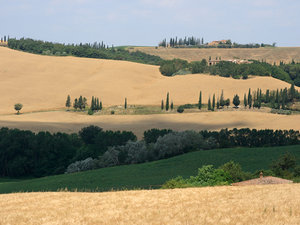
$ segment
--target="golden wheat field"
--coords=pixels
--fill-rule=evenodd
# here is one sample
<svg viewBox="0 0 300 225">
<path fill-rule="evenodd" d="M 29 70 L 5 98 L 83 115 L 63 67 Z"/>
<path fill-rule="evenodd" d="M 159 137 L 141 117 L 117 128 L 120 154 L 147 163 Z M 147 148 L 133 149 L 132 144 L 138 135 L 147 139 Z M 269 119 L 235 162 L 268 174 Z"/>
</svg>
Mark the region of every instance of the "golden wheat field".
<svg viewBox="0 0 300 225">
<path fill-rule="evenodd" d="M 214 59 L 217 57 L 220 57 L 225 60 L 236 59 L 248 59 L 263 60 L 273 64 L 274 62 L 278 64 L 281 60 L 286 63 L 290 63 L 293 59 L 299 62 L 300 60 L 300 47 L 291 47 L 261 48 L 245 49 L 241 48 L 225 49 L 220 49 L 212 48 L 208 49 L 190 48 L 167 48 L 145 47 L 136 47 L 130 50 L 138 50 L 150 54 L 159 56 L 165 59 L 181 58 L 190 61 L 198 61 L 204 59 L 204 58 L 208 60 L 210 56 Z"/>
<path fill-rule="evenodd" d="M 18 116 L 14 115 L 0 116 L 0 126 L 30 130 L 37 132 L 46 130 L 52 132 L 65 132 L 70 133 L 79 131 L 80 129 L 89 125 L 94 125 L 99 126 L 106 130 L 123 130 L 132 131 L 136 134 L 138 138 L 142 138 L 144 131 L 152 128 L 165 129 L 171 129 L 179 131 L 186 130 L 218 130 L 226 128 L 245 128 L 268 129 L 289 129 L 300 130 L 300 115 L 282 115 L 260 112 L 258 110 L 242 111 L 209 112 L 176 114 L 131 115 L 96 115 L 92 116 L 70 112 L 47 112 L 23 114 Z"/>
<path fill-rule="evenodd" d="M 129 105 L 137 104 L 142 105 L 160 105 L 162 99 L 165 99 L 167 92 L 170 92 L 170 97 L 176 105 L 190 103 L 196 103 L 198 100 L 200 89 L 203 94 L 203 102 L 207 102 L 208 97 L 214 94 L 219 95 L 223 89 L 226 97 L 232 99 L 234 94 L 238 94 L 242 97 L 250 88 L 255 89 L 260 88 L 263 90 L 290 87 L 288 83 L 269 77 L 256 77 L 246 80 L 235 80 L 231 78 L 226 78 L 201 74 L 171 77 L 165 77 L 160 74 L 158 66 L 145 65 L 131 62 L 67 57 L 60 57 L 36 55 L 13 50 L 2 47 L 0 49 L 0 91 L 1 101 L 0 114 L 9 114 L 14 113 L 13 105 L 19 102 L 23 104 L 22 112 L 26 112 L 55 109 L 64 107 L 67 95 L 70 94 L 72 101 L 82 95 L 87 97 L 89 104 L 91 100 L 91 96 L 98 96 L 103 102 L 104 106 L 113 105 L 123 105 L 126 97 Z"/>
<path fill-rule="evenodd" d="M 221 225 L 226 224 L 239 225 L 296 225 L 300 224 L 300 184 L 289 184 L 285 185 L 268 185 L 235 187 L 231 186 L 167 190 L 129 191 L 101 193 L 70 193 L 66 192 L 50 193 L 24 193 L 0 195 L 0 225 L 14 224 L 23 225 L 35 225 L 42 224 L 46 225 L 79 224 L 86 224 L 97 225 L 102 224 L 113 225 L 160 224 L 171 225 L 181 224 L 198 225 Z"/>
</svg>

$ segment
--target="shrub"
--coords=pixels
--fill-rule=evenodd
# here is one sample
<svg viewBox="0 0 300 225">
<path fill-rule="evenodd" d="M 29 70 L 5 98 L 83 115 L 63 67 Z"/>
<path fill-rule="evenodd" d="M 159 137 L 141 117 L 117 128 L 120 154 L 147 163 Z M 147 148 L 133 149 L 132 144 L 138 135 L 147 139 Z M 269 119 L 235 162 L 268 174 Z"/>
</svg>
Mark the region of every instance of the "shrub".
<svg viewBox="0 0 300 225">
<path fill-rule="evenodd" d="M 111 112 L 111 115 L 114 115 L 115 113 L 115 111 L 113 109 Z"/>
<path fill-rule="evenodd" d="M 232 182 L 239 182 L 244 180 L 248 178 L 251 178 L 251 175 L 244 172 L 243 172 L 241 167 L 239 163 L 235 163 L 234 161 L 230 161 L 221 166 L 220 169 L 222 169 L 224 172 L 228 173 Z"/>
<path fill-rule="evenodd" d="M 89 107 L 88 114 L 89 115 L 93 115 L 94 113 L 94 111 L 90 108 Z"/>
<path fill-rule="evenodd" d="M 198 169 L 198 174 L 187 179 L 183 179 L 182 177 L 178 177 L 170 180 L 163 184 L 162 188 L 175 188 L 194 187 L 212 186 L 221 185 L 226 185 L 230 184 L 231 180 L 229 174 L 223 170 L 221 169 L 214 169 L 212 165 L 206 165 Z"/>
<path fill-rule="evenodd" d="M 179 106 L 177 109 L 178 114 L 179 113 L 183 113 L 184 111 L 184 107 L 183 106 Z"/>
<path fill-rule="evenodd" d="M 97 168 L 97 166 L 98 160 L 90 158 L 88 158 L 86 159 L 81 161 L 77 161 L 73 163 L 68 166 L 65 173 L 73 173 L 82 171 L 91 170 Z"/>
</svg>

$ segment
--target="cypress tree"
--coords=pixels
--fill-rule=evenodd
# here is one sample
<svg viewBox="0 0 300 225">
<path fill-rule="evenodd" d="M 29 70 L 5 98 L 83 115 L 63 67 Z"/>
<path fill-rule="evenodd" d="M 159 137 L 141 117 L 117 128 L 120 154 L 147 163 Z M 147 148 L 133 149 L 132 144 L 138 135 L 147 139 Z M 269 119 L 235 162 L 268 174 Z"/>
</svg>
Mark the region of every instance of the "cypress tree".
<svg viewBox="0 0 300 225">
<path fill-rule="evenodd" d="M 102 110 L 103 106 L 102 108 L 102 101 L 100 101 L 99 108 L 99 110 Z"/>
<path fill-rule="evenodd" d="M 101 109 L 100 108 L 99 98 L 96 98 L 96 109 L 97 111 Z"/>
<path fill-rule="evenodd" d="M 161 110 L 165 109 L 164 108 L 164 101 L 162 99 L 161 104 Z"/>
<path fill-rule="evenodd" d="M 248 104 L 246 96 L 246 94 L 244 94 L 244 104 L 245 108 L 246 108 Z"/>
<path fill-rule="evenodd" d="M 84 97 L 83 96 L 82 107 L 84 110 L 88 104 L 87 103 L 87 99 Z"/>
<path fill-rule="evenodd" d="M 211 101 L 209 96 L 208 103 L 208 110 L 211 110 Z"/>
<path fill-rule="evenodd" d="M 166 111 L 170 110 L 169 109 L 169 92 L 167 93 L 166 104 Z"/>
<path fill-rule="evenodd" d="M 250 109 L 252 106 L 252 99 L 251 90 L 249 87 L 248 98 L 248 103 Z"/>
<path fill-rule="evenodd" d="M 290 100 L 293 101 L 296 96 L 296 91 L 294 83 L 292 84 L 291 85 L 291 86 L 289 90 Z"/>
<path fill-rule="evenodd" d="M 224 97 L 223 90 L 222 90 L 220 98 L 220 106 L 223 108 L 225 106 L 225 102 Z"/>
<path fill-rule="evenodd" d="M 68 111 L 71 105 L 71 102 L 70 95 L 67 96 L 66 104 L 65 105 L 68 109 Z"/>
<path fill-rule="evenodd" d="M 82 96 L 80 96 L 78 102 L 78 106 L 80 110 L 83 108 L 83 100 Z"/>
<path fill-rule="evenodd" d="M 217 99 L 217 109 L 221 108 L 220 107 L 220 104 L 219 97 Z"/>
<path fill-rule="evenodd" d="M 78 107 L 78 102 L 77 98 L 75 98 L 73 106 L 76 111 Z"/>
<path fill-rule="evenodd" d="M 127 98 L 125 98 L 124 108 L 127 109 Z"/>
<path fill-rule="evenodd" d="M 268 103 L 270 102 L 270 93 L 269 89 L 267 89 L 266 94 L 265 102 Z"/>
<path fill-rule="evenodd" d="M 202 92 L 200 91 L 199 99 L 198 104 L 198 109 L 201 110 L 202 106 Z"/>
<path fill-rule="evenodd" d="M 91 110 L 95 111 L 93 110 L 97 109 L 95 107 L 95 100 L 94 96 L 92 96 L 91 105 Z"/>
<path fill-rule="evenodd" d="M 171 104 L 170 108 L 171 106 L 171 110 L 173 110 L 174 107 L 173 102 L 172 100 Z"/>
<path fill-rule="evenodd" d="M 212 111 L 216 110 L 215 109 L 215 94 L 213 95 L 212 106 Z"/>
</svg>

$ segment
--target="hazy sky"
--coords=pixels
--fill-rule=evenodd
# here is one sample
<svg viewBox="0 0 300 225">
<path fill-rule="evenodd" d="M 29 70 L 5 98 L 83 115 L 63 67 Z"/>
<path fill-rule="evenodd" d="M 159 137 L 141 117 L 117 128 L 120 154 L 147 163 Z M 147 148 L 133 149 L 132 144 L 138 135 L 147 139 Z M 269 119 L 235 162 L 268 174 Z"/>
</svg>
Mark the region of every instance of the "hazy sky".
<svg viewBox="0 0 300 225">
<path fill-rule="evenodd" d="M 68 43 L 103 41 L 108 44 L 121 45 L 155 45 L 164 38 L 189 36 L 204 37 L 205 41 L 228 39 L 239 43 L 262 42 L 271 44 L 275 42 L 280 46 L 300 46 L 300 0 L 168 0 L 0 0 L 0 37 L 8 34 L 12 37 L 30 37 L 36 39 Z"/>
</svg>

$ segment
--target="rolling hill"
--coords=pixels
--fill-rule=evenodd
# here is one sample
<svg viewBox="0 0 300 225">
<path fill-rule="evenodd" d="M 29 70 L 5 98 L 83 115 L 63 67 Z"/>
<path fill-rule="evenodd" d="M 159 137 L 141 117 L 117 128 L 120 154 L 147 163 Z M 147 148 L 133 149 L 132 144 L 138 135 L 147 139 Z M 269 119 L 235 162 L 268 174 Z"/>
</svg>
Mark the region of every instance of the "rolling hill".
<svg viewBox="0 0 300 225">
<path fill-rule="evenodd" d="M 92 96 L 98 96 L 103 102 L 104 106 L 113 105 L 122 105 L 126 96 L 130 105 L 160 105 L 161 100 L 166 98 L 166 92 L 170 92 L 170 97 L 176 105 L 188 103 L 196 103 L 199 95 L 199 91 L 202 90 L 204 103 L 214 92 L 218 95 L 224 90 L 225 97 L 232 98 L 235 93 L 241 96 L 248 91 L 249 88 L 255 89 L 260 88 L 263 90 L 290 87 L 288 83 L 269 77 L 256 77 L 246 80 L 237 80 L 215 76 L 205 75 L 201 74 L 171 77 L 165 77 L 161 75 L 157 66 L 147 65 L 123 61 L 103 60 L 69 57 L 60 57 L 36 55 L 17 51 L 2 47 L 0 47 L 0 94 L 2 101 L 0 109 L 0 114 L 7 114 L 14 113 L 13 105 L 19 102 L 23 104 L 23 112 L 50 110 L 64 107 L 67 95 L 70 94 L 73 102 L 75 97 L 82 95 L 88 98 L 89 104 Z"/>
<path fill-rule="evenodd" d="M 148 54 L 160 56 L 161 58 L 166 59 L 181 58 L 190 61 L 199 61 L 203 59 L 209 59 L 210 55 L 213 59 L 216 57 L 220 57 L 225 60 L 234 59 L 254 59 L 259 61 L 263 60 L 273 64 L 275 61 L 277 64 L 281 61 L 289 63 L 293 60 L 300 62 L 300 47 L 280 47 L 272 48 L 268 47 L 262 48 L 255 48 L 249 49 L 245 48 L 226 49 L 216 48 L 205 49 L 193 48 L 166 48 L 144 47 L 135 47 L 130 50 L 138 50 L 144 52 Z"/>
<path fill-rule="evenodd" d="M 0 193 L 43 191 L 54 191 L 66 189 L 70 190 L 87 191 L 103 191 L 141 188 L 143 189 L 158 188 L 166 181 L 179 175 L 188 178 L 189 176 L 196 175 L 198 169 L 204 165 L 213 165 L 217 167 L 231 160 L 240 163 L 244 171 L 252 172 L 263 169 L 269 169 L 270 164 L 288 151 L 299 158 L 300 154 L 300 148 L 297 146 L 290 146 L 266 148 L 238 148 L 218 149 L 206 151 L 198 151 L 181 155 L 167 159 L 146 163 L 120 166 L 70 174 L 59 175 L 21 181 L 19 182 L 0 182 Z"/>
</svg>

